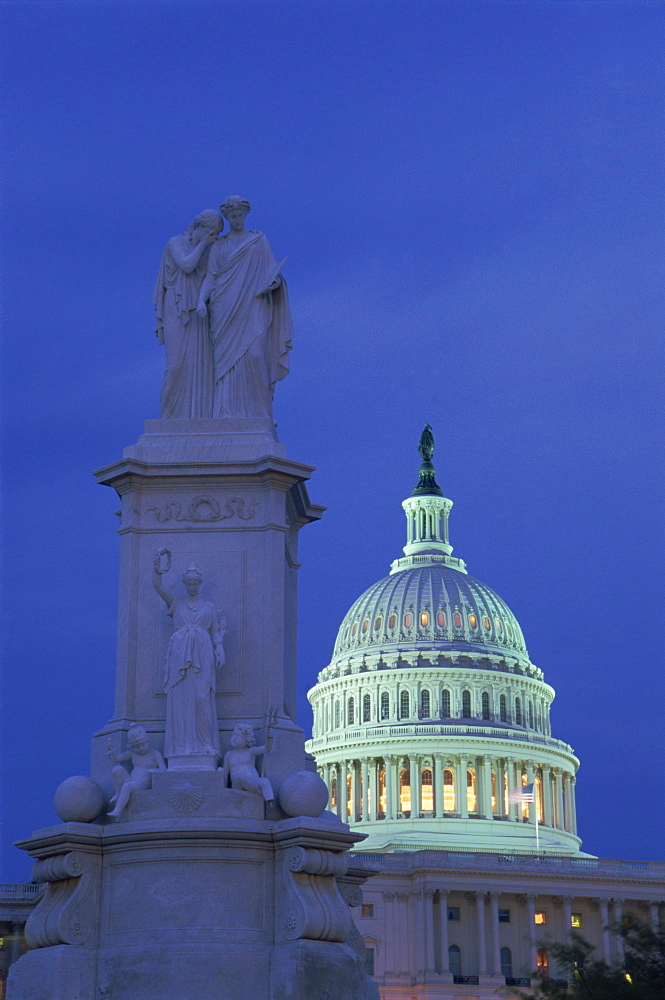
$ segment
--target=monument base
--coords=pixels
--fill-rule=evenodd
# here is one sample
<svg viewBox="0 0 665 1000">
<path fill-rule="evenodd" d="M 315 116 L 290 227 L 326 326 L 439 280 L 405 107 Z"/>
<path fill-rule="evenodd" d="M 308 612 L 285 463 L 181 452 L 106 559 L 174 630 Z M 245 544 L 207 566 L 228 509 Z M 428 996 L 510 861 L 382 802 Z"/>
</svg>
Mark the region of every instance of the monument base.
<svg viewBox="0 0 665 1000">
<path fill-rule="evenodd" d="M 19 845 L 37 858 L 33 876 L 50 884 L 25 926 L 29 951 L 12 966 L 6 1000 L 161 1000 L 170 995 L 182 1000 L 218 1000 L 229 995 L 238 1000 L 312 1000 L 326 995 L 332 1000 L 368 1000 L 377 994 L 365 974 L 363 955 L 348 908 L 361 902 L 357 867 L 348 875 L 348 850 L 358 838 L 336 819 L 301 817 L 274 822 L 235 816 L 222 818 L 192 816 L 121 821 L 109 825 L 69 823 L 39 831 Z M 162 788 L 155 789 L 157 801 L 169 797 L 174 776 L 160 775 Z M 246 797 L 251 809 L 258 797 L 223 789 L 224 798 Z"/>
</svg>

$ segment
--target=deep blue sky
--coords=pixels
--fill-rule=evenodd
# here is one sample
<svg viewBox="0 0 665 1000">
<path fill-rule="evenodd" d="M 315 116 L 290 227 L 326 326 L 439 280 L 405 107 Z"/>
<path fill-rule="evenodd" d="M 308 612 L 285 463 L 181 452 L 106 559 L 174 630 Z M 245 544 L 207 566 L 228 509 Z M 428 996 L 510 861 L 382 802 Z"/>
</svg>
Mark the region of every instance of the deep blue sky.
<svg viewBox="0 0 665 1000">
<path fill-rule="evenodd" d="M 401 502 L 417 481 L 417 438 L 426 420 L 434 426 L 439 480 L 452 501 L 451 540 L 472 573 L 498 591 L 521 621 L 532 658 L 557 691 L 552 730 L 579 754 L 578 811 L 584 849 L 603 856 L 662 860 L 663 784 L 663 325 L 665 8 L 661 2 L 310 2 L 4 2 L 2 7 L 4 403 L 4 744 L 6 881 L 27 877 L 30 863 L 8 843 L 54 821 L 52 794 L 63 777 L 88 770 L 89 737 L 112 713 L 117 575 L 116 496 L 95 483 L 89 471 L 115 460 L 157 411 L 163 356 L 154 339 L 151 294 L 162 246 L 200 211 L 237 192 L 253 202 L 249 224 L 266 232 L 289 278 L 296 329 L 291 374 L 277 391 L 276 414 L 289 457 L 318 465 L 309 494 L 330 508 L 323 521 L 302 531 L 300 610 L 301 723 L 310 726 L 305 692 L 330 656 L 337 626 L 358 593 L 385 574 L 404 543 Z"/>
</svg>

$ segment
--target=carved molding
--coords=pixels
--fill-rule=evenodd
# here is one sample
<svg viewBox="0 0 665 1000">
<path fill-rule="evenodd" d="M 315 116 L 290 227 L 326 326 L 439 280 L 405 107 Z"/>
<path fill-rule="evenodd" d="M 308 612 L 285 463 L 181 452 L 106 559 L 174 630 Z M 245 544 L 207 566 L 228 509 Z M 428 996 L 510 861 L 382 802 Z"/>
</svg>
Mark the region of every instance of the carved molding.
<svg viewBox="0 0 665 1000">
<path fill-rule="evenodd" d="M 237 497 L 230 498 L 224 502 L 223 508 L 215 497 L 208 495 L 198 495 L 192 498 L 184 512 L 181 502 L 177 500 L 170 500 L 161 505 L 146 506 L 145 510 L 146 514 L 154 510 L 156 520 L 162 524 L 171 520 L 199 523 L 212 523 L 236 516 L 244 520 L 252 519 L 255 515 L 259 501 L 254 499 L 248 503 L 245 498 Z"/>
<path fill-rule="evenodd" d="M 33 867 L 33 876 L 36 881 L 48 883 L 47 890 L 28 919 L 25 929 L 25 937 L 29 948 L 38 948 L 61 944 L 85 946 L 94 946 L 97 937 L 98 923 L 101 859 L 78 851 L 71 851 L 67 853 L 36 861 Z"/>
<path fill-rule="evenodd" d="M 352 931 L 352 922 L 349 910 L 349 904 L 342 894 L 336 879 L 343 876 L 348 869 L 349 859 L 346 854 L 313 848 L 294 847 L 285 851 L 279 866 L 276 900 L 276 935 L 284 940 L 310 939 L 345 942 Z M 362 892 L 354 886 L 348 886 L 348 894 L 354 905 L 359 905 L 362 900 Z M 357 901 L 354 892 L 356 888 L 358 893 Z"/>
</svg>

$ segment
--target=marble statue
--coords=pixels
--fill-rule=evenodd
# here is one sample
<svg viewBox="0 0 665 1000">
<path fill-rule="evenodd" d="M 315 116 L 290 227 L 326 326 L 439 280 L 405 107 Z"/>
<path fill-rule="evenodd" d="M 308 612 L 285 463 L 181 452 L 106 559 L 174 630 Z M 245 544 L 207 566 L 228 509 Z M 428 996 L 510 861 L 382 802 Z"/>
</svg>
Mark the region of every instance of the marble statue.
<svg viewBox="0 0 665 1000">
<path fill-rule="evenodd" d="M 269 803 L 274 802 L 274 793 L 270 782 L 267 778 L 259 776 L 255 763 L 256 757 L 269 752 L 271 747 L 271 736 L 268 729 L 265 746 L 256 747 L 254 733 L 251 726 L 244 724 L 236 724 L 231 739 L 232 749 L 224 755 L 222 770 L 224 783 L 230 779 L 231 787 L 236 790 L 252 792 L 262 794 L 265 801 Z"/>
<path fill-rule="evenodd" d="M 167 771 L 164 759 L 158 750 L 150 748 L 145 729 L 141 726 L 136 725 L 129 728 L 127 739 L 129 751 L 118 754 L 114 749 L 110 738 L 108 739 L 106 754 L 115 765 L 112 772 L 115 794 L 109 802 L 116 807 L 107 814 L 114 817 L 119 817 L 128 803 L 130 797 L 136 790 L 145 790 L 151 787 L 151 774 L 157 771 Z M 131 760 L 132 766 L 131 774 L 118 761 Z"/>
<path fill-rule="evenodd" d="M 277 265 L 268 241 L 262 232 L 245 229 L 245 218 L 250 209 L 249 202 L 232 195 L 219 208 L 230 224 L 230 231 L 212 246 L 208 256 L 207 271 L 200 290 L 197 313 L 202 322 L 209 316 L 215 382 L 213 409 L 213 417 L 272 417 L 272 404 L 275 384 L 288 374 L 288 358 L 292 337 L 292 321 L 285 282 L 280 273 L 283 262 Z"/>
<path fill-rule="evenodd" d="M 199 599 L 198 594 L 203 577 L 195 565 L 190 565 L 181 576 L 187 592 L 186 598 L 177 597 L 162 588 L 162 577 L 170 566 L 170 553 L 164 548 L 155 555 L 153 582 L 154 588 L 167 605 L 167 614 L 173 618 L 174 630 L 167 649 L 165 662 L 164 689 L 167 696 L 165 741 L 165 757 L 198 755 L 219 756 L 221 752 L 215 702 L 216 680 L 216 669 L 224 665 L 225 660 L 223 638 L 226 630 L 223 617 L 211 602 Z M 167 560 L 166 568 L 161 561 L 165 555 Z"/>
<path fill-rule="evenodd" d="M 156 333 L 160 344 L 164 343 L 166 354 L 166 368 L 160 394 L 161 418 L 208 418 L 212 416 L 213 394 L 213 363 L 208 320 L 196 312 L 200 288 L 207 268 L 209 248 L 216 240 L 223 227 L 222 217 L 215 210 L 205 210 L 198 215 L 186 231 L 170 239 L 163 252 L 153 298 L 156 311 Z"/>
</svg>

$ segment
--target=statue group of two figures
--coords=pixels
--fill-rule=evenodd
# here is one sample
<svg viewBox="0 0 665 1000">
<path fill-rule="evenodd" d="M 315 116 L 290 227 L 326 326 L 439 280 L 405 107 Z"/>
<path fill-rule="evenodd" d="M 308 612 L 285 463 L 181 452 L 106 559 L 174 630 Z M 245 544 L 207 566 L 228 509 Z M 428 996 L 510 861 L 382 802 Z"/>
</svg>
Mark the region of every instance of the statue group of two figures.
<svg viewBox="0 0 665 1000">
<path fill-rule="evenodd" d="M 200 213 L 185 232 L 170 239 L 163 253 L 154 294 L 157 338 L 166 349 L 166 369 L 161 391 L 161 418 L 272 418 L 272 403 L 275 384 L 288 373 L 288 358 L 292 337 L 292 323 L 285 281 L 271 249 L 264 233 L 244 228 L 250 203 L 238 196 L 230 196 L 220 207 L 220 213 L 210 209 Z M 223 236 L 224 218 L 228 221 L 229 231 Z"/>
</svg>

